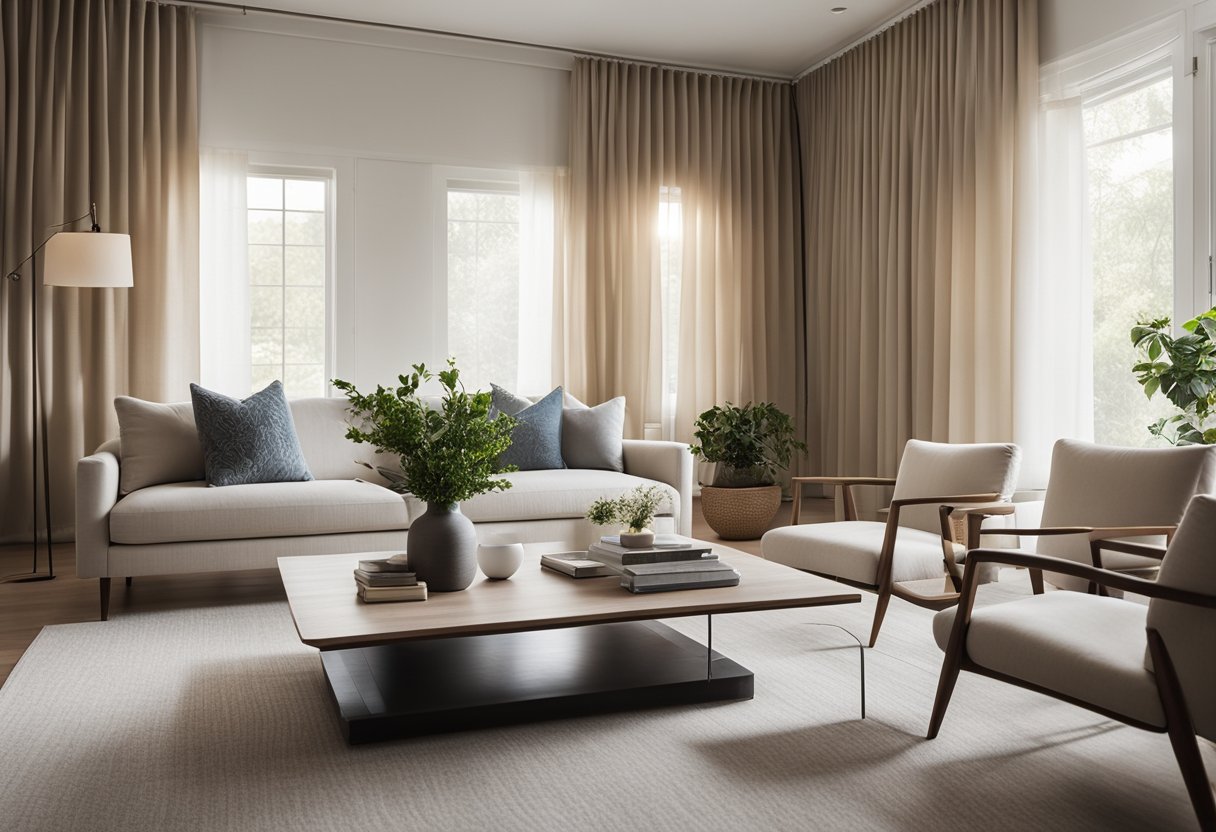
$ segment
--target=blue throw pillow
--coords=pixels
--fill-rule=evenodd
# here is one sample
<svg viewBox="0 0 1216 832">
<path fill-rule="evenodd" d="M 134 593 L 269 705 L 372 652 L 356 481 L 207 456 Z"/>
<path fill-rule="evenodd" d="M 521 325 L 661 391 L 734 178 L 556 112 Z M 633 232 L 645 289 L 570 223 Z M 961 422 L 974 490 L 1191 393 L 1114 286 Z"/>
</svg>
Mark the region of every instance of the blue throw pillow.
<svg viewBox="0 0 1216 832">
<path fill-rule="evenodd" d="M 263 390 L 243 400 L 237 400 L 194 384 L 190 385 L 195 420 L 202 448 L 206 478 L 212 486 L 313 480 L 298 440 L 291 412 L 280 382 L 276 380 Z"/>
<path fill-rule="evenodd" d="M 561 451 L 563 392 L 560 386 L 534 404 L 511 393 L 496 385 L 492 385 L 492 410 L 512 416 L 519 422 L 512 432 L 512 445 L 496 460 L 500 468 L 512 465 L 521 471 L 558 469 L 565 468 Z"/>
</svg>

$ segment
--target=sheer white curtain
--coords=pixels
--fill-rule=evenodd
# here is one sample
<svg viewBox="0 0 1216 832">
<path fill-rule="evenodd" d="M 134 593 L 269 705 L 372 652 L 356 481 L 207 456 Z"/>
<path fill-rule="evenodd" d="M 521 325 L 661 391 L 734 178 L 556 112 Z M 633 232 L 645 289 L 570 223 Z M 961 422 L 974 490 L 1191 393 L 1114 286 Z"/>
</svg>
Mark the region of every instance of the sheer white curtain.
<svg viewBox="0 0 1216 832">
<path fill-rule="evenodd" d="M 565 183 L 564 171 L 543 170 L 520 172 L 519 235 L 519 322 L 517 391 L 527 395 L 547 393 L 551 388 L 553 380 L 553 300 L 556 269 L 559 263 L 558 228 L 561 201 L 560 192 Z"/>
<path fill-rule="evenodd" d="M 200 345 L 200 385 L 242 399 L 251 393 L 251 349 L 247 230 L 247 155 L 238 151 L 204 148 L 200 152 L 200 276 L 199 289 Z"/>
<path fill-rule="evenodd" d="M 1023 275 L 1015 289 L 1014 437 L 1023 450 L 1020 488 L 1035 489 L 1046 487 L 1053 444 L 1059 438 L 1093 439 L 1092 307 L 1085 171 L 1085 153 L 1081 97 L 1073 97 L 1048 103 L 1039 115 L 1039 158 L 1037 268 Z"/>
</svg>

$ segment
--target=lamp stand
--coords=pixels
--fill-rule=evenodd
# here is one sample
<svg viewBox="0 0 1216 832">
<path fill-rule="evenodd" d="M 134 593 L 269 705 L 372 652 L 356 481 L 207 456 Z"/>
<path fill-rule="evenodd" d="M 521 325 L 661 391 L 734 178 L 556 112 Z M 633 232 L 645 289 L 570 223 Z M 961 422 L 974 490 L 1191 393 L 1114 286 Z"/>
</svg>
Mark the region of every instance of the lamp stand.
<svg viewBox="0 0 1216 832">
<path fill-rule="evenodd" d="M 31 415 L 32 443 L 31 467 L 32 471 L 33 558 L 31 572 L 0 578 L 0 582 L 16 583 L 46 581 L 54 578 L 52 538 L 51 499 L 47 416 L 40 374 L 38 324 L 38 312 L 37 249 L 31 256 L 31 326 L 32 388 Z M 43 495 L 48 573 L 38 573 L 39 536 L 38 529 L 38 462 L 40 437 L 41 441 L 41 459 L 43 471 Z M 9 274 L 10 280 L 19 281 L 21 276 L 15 271 Z"/>
</svg>

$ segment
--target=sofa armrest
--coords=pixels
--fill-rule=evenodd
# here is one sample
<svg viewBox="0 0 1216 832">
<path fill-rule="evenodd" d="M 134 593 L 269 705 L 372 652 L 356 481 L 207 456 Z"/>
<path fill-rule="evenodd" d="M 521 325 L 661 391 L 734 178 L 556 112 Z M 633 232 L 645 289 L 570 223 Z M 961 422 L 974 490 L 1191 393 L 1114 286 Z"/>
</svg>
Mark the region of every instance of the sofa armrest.
<svg viewBox="0 0 1216 832">
<path fill-rule="evenodd" d="M 675 507 L 677 532 L 690 537 L 692 530 L 692 505 L 694 460 L 687 444 L 678 442 L 626 439 L 623 444 L 625 473 L 667 484 L 674 488 L 679 496 L 679 504 Z"/>
<path fill-rule="evenodd" d="M 119 459 L 109 451 L 100 451 L 80 460 L 77 465 L 76 506 L 75 516 L 76 568 L 78 577 L 108 577 L 109 515 L 119 497 Z"/>
</svg>

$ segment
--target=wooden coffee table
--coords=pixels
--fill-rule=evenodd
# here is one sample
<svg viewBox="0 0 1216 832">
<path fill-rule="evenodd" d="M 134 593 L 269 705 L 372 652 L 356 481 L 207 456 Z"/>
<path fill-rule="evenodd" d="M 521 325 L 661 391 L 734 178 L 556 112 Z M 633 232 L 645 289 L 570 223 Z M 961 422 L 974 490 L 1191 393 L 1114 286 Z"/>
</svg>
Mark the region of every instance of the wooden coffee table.
<svg viewBox="0 0 1216 832">
<path fill-rule="evenodd" d="M 356 599 L 352 569 L 369 554 L 278 558 L 278 565 L 299 636 L 304 643 L 320 649 L 323 668 L 339 713 L 343 735 L 352 743 L 581 714 L 706 701 L 751 699 L 754 691 L 752 672 L 712 649 L 712 614 L 858 603 L 861 595 L 846 586 L 713 543 L 714 551 L 741 574 L 739 586 L 635 595 L 620 587 L 617 577 L 575 579 L 539 567 L 540 554 L 563 550 L 558 544 L 527 544 L 522 567 L 509 581 L 491 581 L 479 576 L 465 592 L 432 593 L 426 602 L 363 604 Z M 704 646 L 655 619 L 707 615 L 710 636 Z"/>
</svg>

